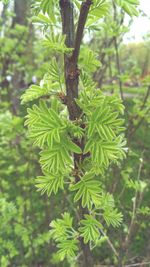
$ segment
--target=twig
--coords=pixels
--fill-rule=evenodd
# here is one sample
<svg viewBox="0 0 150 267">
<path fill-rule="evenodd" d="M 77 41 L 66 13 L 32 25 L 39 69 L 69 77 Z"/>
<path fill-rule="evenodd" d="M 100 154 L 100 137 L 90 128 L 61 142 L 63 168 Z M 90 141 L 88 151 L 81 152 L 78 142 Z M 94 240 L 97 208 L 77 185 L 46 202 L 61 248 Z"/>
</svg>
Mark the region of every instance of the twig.
<svg viewBox="0 0 150 267">
<path fill-rule="evenodd" d="M 141 263 L 137 263 L 129 265 L 125 265 L 125 267 L 132 267 L 136 266 L 141 267 L 139 266 L 143 267 L 141 266 L 145 267 L 143 266 L 148 265 L 150 264 L 150 262 L 145 262 Z"/>
<path fill-rule="evenodd" d="M 120 94 L 123 104 L 124 102 L 123 89 L 122 82 L 120 76 L 121 74 L 120 61 L 118 47 L 118 41 L 116 36 L 114 36 L 114 44 L 116 56 L 116 63 L 118 74 L 118 79 Z M 118 20 L 117 19 L 117 11 L 116 6 L 114 2 L 115 1 L 112 1 L 114 12 L 114 21 Z"/>
<path fill-rule="evenodd" d="M 112 250 L 117 258 L 119 257 L 118 253 L 115 248 L 114 246 L 107 235 L 106 235 L 102 229 L 100 229 L 101 234 L 108 239 L 106 239 L 106 240 L 109 246 Z"/>
<path fill-rule="evenodd" d="M 143 267 L 141 266 L 145 267 L 143 266 L 148 265 L 150 264 L 150 262 L 144 262 L 142 263 L 138 263 L 126 265 L 122 266 L 125 267 L 137 267 L 135 266 L 139 267 Z M 95 265 L 95 267 L 116 267 L 113 265 Z"/>
<path fill-rule="evenodd" d="M 128 232 L 128 235 L 126 236 L 125 243 L 125 249 L 128 246 L 132 233 L 133 228 L 135 223 L 136 215 L 137 204 L 138 198 L 138 190 L 136 190 L 135 197 L 135 201 L 134 199 L 133 206 L 132 217 Z M 141 158 L 138 172 L 137 180 L 139 183 L 142 168 L 143 164 L 143 161 L 141 156 Z M 144 152 L 144 150 L 142 153 L 142 157 Z"/>
</svg>

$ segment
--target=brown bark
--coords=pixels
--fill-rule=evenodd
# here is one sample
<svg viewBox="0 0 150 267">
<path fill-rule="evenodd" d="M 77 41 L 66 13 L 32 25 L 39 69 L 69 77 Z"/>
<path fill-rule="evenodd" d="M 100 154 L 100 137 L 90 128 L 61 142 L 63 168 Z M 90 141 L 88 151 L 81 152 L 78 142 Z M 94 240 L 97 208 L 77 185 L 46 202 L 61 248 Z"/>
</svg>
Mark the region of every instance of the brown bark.
<svg viewBox="0 0 150 267">
<path fill-rule="evenodd" d="M 78 89 L 79 77 L 78 60 L 83 33 L 86 21 L 90 6 L 92 3 L 92 1 L 88 1 L 83 2 L 81 6 L 79 19 L 76 33 L 75 37 L 74 17 L 73 10 L 73 3 L 69 0 L 60 0 L 60 5 L 62 21 L 63 32 L 66 36 L 66 43 L 67 47 L 71 47 L 74 48 L 73 52 L 71 56 L 65 55 L 64 58 L 65 77 L 66 87 L 66 93 L 67 105 L 69 113 L 70 120 L 75 120 L 79 119 L 82 113 L 81 109 L 76 105 L 75 99 L 78 98 Z M 90 249 L 88 245 L 84 244 L 83 239 L 81 239 L 80 242 L 82 253 L 83 254 L 81 259 L 80 266 L 85 267 L 92 267 L 94 266 L 92 257 Z M 74 169 L 76 174 L 77 172 L 76 179 L 76 183 L 79 179 L 78 172 L 79 164 L 83 159 L 83 155 L 74 154 Z M 87 211 L 80 206 L 80 210 L 79 212 L 81 220 Z M 83 139 L 81 143 L 79 140 L 73 140 L 83 149 L 84 146 Z"/>
</svg>

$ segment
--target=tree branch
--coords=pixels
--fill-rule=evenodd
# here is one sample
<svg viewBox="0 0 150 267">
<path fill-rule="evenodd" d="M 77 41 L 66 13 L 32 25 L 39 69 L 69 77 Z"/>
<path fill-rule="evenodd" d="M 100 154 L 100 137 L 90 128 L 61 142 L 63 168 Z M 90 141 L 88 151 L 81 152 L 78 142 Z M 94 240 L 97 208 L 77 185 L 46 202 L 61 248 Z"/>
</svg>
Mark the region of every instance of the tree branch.
<svg viewBox="0 0 150 267">
<path fill-rule="evenodd" d="M 142 106 L 141 106 L 140 110 L 143 110 L 144 109 L 147 102 L 148 98 L 150 94 L 150 84 L 147 89 L 147 91 L 144 98 Z"/>
<path fill-rule="evenodd" d="M 69 116 L 71 120 L 75 120 L 78 118 L 80 111 L 79 107 L 76 105 L 75 98 L 78 98 L 78 77 L 79 75 L 77 67 L 72 60 L 72 56 L 65 54 L 64 57 L 65 78 L 66 88 L 66 95 L 67 93 L 66 99 L 66 103 L 68 108 L 69 114 Z M 73 11 L 74 7 L 72 2 L 69 0 L 60 0 L 59 2 L 60 6 L 62 22 L 62 33 L 66 35 L 66 39 L 65 43 L 67 47 L 74 47 L 74 34 L 75 30 L 74 23 L 74 15 Z"/>
<path fill-rule="evenodd" d="M 74 19 L 73 8 L 74 10 L 73 3 L 69 0 L 61 0 L 59 1 L 61 12 L 62 22 L 62 26 L 63 34 L 67 35 L 66 36 L 66 42 L 65 42 L 67 47 L 74 47 Z"/>
<path fill-rule="evenodd" d="M 80 12 L 78 23 L 76 34 L 75 42 L 74 47 L 73 55 L 72 56 L 74 63 L 75 64 L 77 64 L 80 50 L 80 48 L 83 36 L 83 32 L 85 27 L 85 25 L 89 11 L 90 7 L 92 3 L 92 1 L 90 0 L 86 0 L 86 1 L 82 3 L 81 7 Z"/>
<path fill-rule="evenodd" d="M 69 114 L 70 121 L 78 120 L 83 112 L 76 103 L 75 101 L 78 97 L 79 72 L 77 65 L 83 33 L 89 9 L 92 1 L 86 0 L 81 6 L 80 14 L 78 24 L 75 41 L 74 40 L 74 22 L 73 5 L 72 1 L 68 0 L 60 0 L 59 2 L 61 11 L 62 23 L 63 34 L 67 35 L 66 36 L 66 46 L 75 48 L 72 55 L 64 55 L 65 80 L 66 88 L 66 102 Z M 84 244 L 82 237 L 80 241 L 81 248 L 83 255 L 82 261 L 80 266 L 85 267 L 94 267 L 90 249 L 88 244 Z M 80 180 L 79 173 L 79 166 L 83 159 L 83 154 L 79 155 L 79 154 L 74 153 L 74 170 L 77 175 L 74 175 L 76 182 Z M 77 139 L 72 140 L 83 150 L 84 146 L 84 140 L 81 141 Z M 82 207 L 80 202 L 79 209 L 79 214 L 81 220 L 86 212 Z"/>
</svg>

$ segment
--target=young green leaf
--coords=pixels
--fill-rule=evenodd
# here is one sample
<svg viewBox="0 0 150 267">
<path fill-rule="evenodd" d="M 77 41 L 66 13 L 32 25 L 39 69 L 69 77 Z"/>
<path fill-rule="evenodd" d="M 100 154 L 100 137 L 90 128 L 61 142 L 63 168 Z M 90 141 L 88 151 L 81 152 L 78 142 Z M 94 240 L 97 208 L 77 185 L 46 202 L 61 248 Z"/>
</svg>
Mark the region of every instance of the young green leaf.
<svg viewBox="0 0 150 267">
<path fill-rule="evenodd" d="M 104 228 L 103 227 L 92 215 L 84 215 L 85 219 L 81 220 L 81 227 L 79 229 L 80 235 L 84 238 L 84 242 L 85 244 L 89 242 L 89 241 L 93 241 L 95 244 L 100 237 L 100 229 Z"/>
<path fill-rule="evenodd" d="M 48 174 L 44 176 L 41 176 L 37 177 L 35 183 L 36 181 L 36 186 L 38 189 L 39 192 L 40 190 L 43 195 L 46 191 L 48 196 L 50 196 L 52 193 L 52 191 L 55 195 L 58 191 L 60 189 L 58 188 L 63 189 L 64 183 L 64 178 L 62 174 L 60 173 L 56 174 L 58 175 L 50 174 Z"/>
<path fill-rule="evenodd" d="M 98 206 L 100 203 L 101 187 L 101 186 L 100 182 L 95 179 L 94 180 L 94 176 L 92 173 L 88 173 L 84 175 L 79 182 L 72 186 L 71 187 L 71 191 L 77 191 L 76 196 L 75 194 L 74 201 L 76 202 L 82 199 L 82 206 L 85 207 L 87 206 L 90 210 L 91 209 L 93 205 Z"/>
</svg>

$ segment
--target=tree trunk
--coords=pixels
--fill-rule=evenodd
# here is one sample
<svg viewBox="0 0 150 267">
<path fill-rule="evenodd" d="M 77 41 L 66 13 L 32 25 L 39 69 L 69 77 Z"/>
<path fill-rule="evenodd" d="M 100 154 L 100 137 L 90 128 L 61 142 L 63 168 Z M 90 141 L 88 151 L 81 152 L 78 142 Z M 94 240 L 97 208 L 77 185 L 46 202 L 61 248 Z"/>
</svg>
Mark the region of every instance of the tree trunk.
<svg viewBox="0 0 150 267">
<path fill-rule="evenodd" d="M 15 24 L 19 24 L 22 25 L 27 26 L 28 23 L 27 18 L 27 17 L 29 13 L 28 13 L 30 6 L 30 0 L 14 0 L 14 11 L 15 15 L 13 21 L 13 27 Z"/>
<path fill-rule="evenodd" d="M 19 92 L 22 88 L 26 87 L 26 85 L 24 81 L 24 72 L 17 69 L 14 69 L 14 71 L 12 79 L 12 91 L 11 98 L 12 106 L 12 110 L 15 115 L 18 113 L 19 109 L 19 102 L 20 104 L 19 97 L 20 96 Z M 17 24 L 24 26 L 29 27 L 28 21 L 27 19 L 30 12 L 30 0 L 14 0 L 14 11 L 15 15 L 12 22 L 12 27 L 13 29 L 16 25 Z M 30 32 L 29 30 L 28 36 L 28 40 L 26 40 L 26 47 L 28 47 L 28 43 L 32 37 L 30 34 Z M 25 56 L 25 52 L 21 55 L 19 56 Z M 24 32 L 22 35 L 22 38 L 24 38 Z M 22 41 L 23 40 L 18 40 L 18 43 Z M 32 49 L 31 50 L 30 48 L 29 53 L 31 53 Z"/>
</svg>

